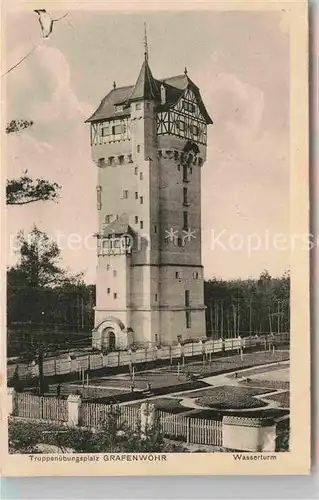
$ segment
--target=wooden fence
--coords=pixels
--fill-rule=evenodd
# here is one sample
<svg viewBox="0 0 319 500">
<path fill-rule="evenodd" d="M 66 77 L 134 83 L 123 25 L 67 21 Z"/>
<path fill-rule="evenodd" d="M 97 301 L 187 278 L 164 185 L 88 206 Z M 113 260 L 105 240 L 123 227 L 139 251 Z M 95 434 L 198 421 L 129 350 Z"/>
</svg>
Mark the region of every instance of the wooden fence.
<svg viewBox="0 0 319 500">
<path fill-rule="evenodd" d="M 101 428 L 107 420 L 112 411 L 112 406 L 110 405 L 82 403 L 80 410 L 80 425 L 91 428 Z M 140 411 L 138 407 L 120 406 L 122 407 L 117 407 L 118 411 L 118 424 L 125 423 L 129 427 L 134 430 L 138 425 L 140 417 Z"/>
<path fill-rule="evenodd" d="M 185 345 L 163 346 L 160 348 L 152 347 L 149 349 L 139 349 L 135 352 L 125 351 L 110 352 L 109 354 L 97 353 L 79 356 L 75 359 L 45 359 L 43 365 L 43 370 L 44 376 L 64 375 L 72 373 L 77 374 L 81 379 L 82 371 L 92 371 L 108 367 L 111 368 L 125 366 L 153 361 L 158 362 L 177 359 L 182 357 L 189 358 L 206 355 L 210 355 L 223 352 L 223 351 L 236 352 L 242 347 L 243 349 L 252 348 L 260 348 L 268 342 L 289 342 L 289 333 L 281 333 L 270 336 L 265 335 L 240 338 L 213 340 L 209 340 L 205 342 L 193 342 Z M 7 365 L 7 378 L 10 379 L 14 374 L 17 366 L 18 374 L 21 379 L 39 376 L 39 366 L 35 363 L 29 364 Z"/>
<path fill-rule="evenodd" d="M 66 400 L 47 397 L 41 397 L 25 393 L 15 393 L 14 402 L 13 414 L 17 416 L 32 419 L 37 419 L 50 420 L 58 422 L 68 422 L 68 404 Z"/>
<path fill-rule="evenodd" d="M 161 428 L 165 436 L 181 440 L 191 444 L 200 444 L 218 446 L 222 446 L 222 422 L 213 420 L 186 417 L 181 415 L 171 414 L 160 411 L 159 413 Z"/>
<path fill-rule="evenodd" d="M 157 411 L 156 415 L 159 419 L 160 428 L 165 436 L 172 439 L 176 439 L 191 444 L 197 444 L 222 446 L 222 422 L 218 421 L 201 419 L 182 416 L 161 411 Z M 42 397 L 37 396 L 26 393 L 15 393 L 13 404 L 13 415 L 32 420 L 41 420 L 57 422 L 68 422 L 68 401 L 56 398 Z M 82 401 L 79 411 L 79 425 L 83 427 L 99 429 L 105 424 L 112 411 L 112 405 L 84 403 Z M 117 424 L 124 423 L 131 429 L 134 430 L 138 428 L 141 422 L 140 411 L 140 407 L 124 406 L 117 406 L 118 416 Z"/>
</svg>

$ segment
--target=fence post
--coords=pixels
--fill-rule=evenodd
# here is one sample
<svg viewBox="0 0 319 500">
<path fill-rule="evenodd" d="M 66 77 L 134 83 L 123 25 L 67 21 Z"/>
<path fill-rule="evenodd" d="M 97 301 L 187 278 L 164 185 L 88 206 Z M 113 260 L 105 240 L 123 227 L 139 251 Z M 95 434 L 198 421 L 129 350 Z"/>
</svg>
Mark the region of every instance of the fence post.
<svg viewBox="0 0 319 500">
<path fill-rule="evenodd" d="M 188 418 L 186 420 L 186 443 L 189 444 L 190 444 L 190 424 L 191 420 L 192 419 Z"/>
<path fill-rule="evenodd" d="M 82 401 L 82 400 L 80 395 L 76 395 L 70 394 L 67 399 L 68 405 L 68 424 L 73 427 L 79 425 L 80 409 Z"/>
<path fill-rule="evenodd" d="M 14 413 L 15 407 L 15 391 L 13 387 L 9 387 L 8 389 L 7 387 L 7 412 L 8 416 Z"/>
<path fill-rule="evenodd" d="M 147 436 L 147 431 L 154 425 L 155 415 L 155 407 L 153 404 L 147 403 L 142 403 L 140 409 L 141 436 L 145 439 Z"/>
</svg>

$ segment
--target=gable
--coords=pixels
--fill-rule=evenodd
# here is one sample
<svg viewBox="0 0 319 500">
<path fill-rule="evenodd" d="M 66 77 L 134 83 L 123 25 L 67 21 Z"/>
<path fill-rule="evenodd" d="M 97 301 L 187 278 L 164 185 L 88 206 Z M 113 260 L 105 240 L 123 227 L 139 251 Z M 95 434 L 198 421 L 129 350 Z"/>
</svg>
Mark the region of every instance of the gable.
<svg viewBox="0 0 319 500">
<path fill-rule="evenodd" d="M 187 88 L 184 92 L 180 97 L 177 102 L 172 109 L 189 117 L 206 123 L 206 120 L 201 110 L 201 106 L 195 94 L 191 88 Z"/>
</svg>

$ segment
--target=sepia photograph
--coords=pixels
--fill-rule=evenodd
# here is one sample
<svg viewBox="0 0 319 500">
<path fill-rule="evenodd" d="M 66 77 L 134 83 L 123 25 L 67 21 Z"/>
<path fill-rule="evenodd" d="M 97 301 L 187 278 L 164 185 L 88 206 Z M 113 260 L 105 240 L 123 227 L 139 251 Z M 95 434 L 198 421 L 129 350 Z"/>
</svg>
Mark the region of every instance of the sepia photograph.
<svg viewBox="0 0 319 500">
<path fill-rule="evenodd" d="M 108 475 L 107 467 L 131 467 L 167 467 L 174 454 L 181 464 L 195 453 L 232 459 L 228 468 L 258 460 L 259 469 L 298 450 L 292 450 L 292 424 L 295 413 L 291 405 L 293 372 L 305 371 L 298 394 L 304 394 L 304 418 L 309 416 L 307 365 L 291 365 L 293 348 L 306 361 L 309 354 L 307 258 L 312 242 L 304 215 L 307 210 L 307 156 L 302 146 L 291 147 L 299 112 L 292 112 L 296 86 L 292 82 L 292 5 L 262 9 L 260 1 L 248 8 L 188 9 L 94 9 L 87 6 L 58 10 L 44 3 L 41 7 L 6 8 L 2 16 L 3 31 L 2 94 L 5 110 L 2 121 L 6 192 L 5 222 L 2 227 L 5 243 L 3 329 L 7 457 L 28 460 L 28 475 L 47 475 L 49 467 L 85 466 L 94 475 L 94 461 L 100 464 L 99 474 Z M 293 310 L 301 319 L 292 321 L 292 305 L 301 299 L 304 303 Z M 299 269 L 302 275 L 294 282 L 294 269 Z M 297 150 L 305 153 L 304 159 L 294 156 Z M 299 207 L 302 223 L 294 216 Z M 293 283 L 300 293 L 293 298 Z"/>
</svg>

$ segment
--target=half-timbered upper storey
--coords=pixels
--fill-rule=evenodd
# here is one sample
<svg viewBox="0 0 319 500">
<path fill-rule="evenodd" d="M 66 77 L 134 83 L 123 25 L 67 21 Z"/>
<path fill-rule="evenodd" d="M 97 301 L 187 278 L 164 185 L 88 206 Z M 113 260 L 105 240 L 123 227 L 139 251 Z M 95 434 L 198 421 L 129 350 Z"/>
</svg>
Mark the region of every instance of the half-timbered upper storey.
<svg viewBox="0 0 319 500">
<path fill-rule="evenodd" d="M 188 76 L 186 68 L 184 74 L 159 80 L 154 79 L 146 57 L 144 61 L 135 85 L 118 88 L 114 87 L 103 99 L 97 109 L 87 121 L 91 124 L 91 145 L 101 144 L 124 140 L 130 140 L 131 134 L 131 113 L 134 105 L 137 110 L 143 101 L 153 101 L 155 105 L 155 115 L 157 135 L 171 135 L 187 139 L 206 145 L 207 139 L 207 125 L 213 123 L 202 100 L 199 89 Z"/>
</svg>

